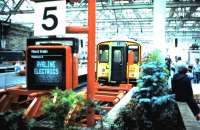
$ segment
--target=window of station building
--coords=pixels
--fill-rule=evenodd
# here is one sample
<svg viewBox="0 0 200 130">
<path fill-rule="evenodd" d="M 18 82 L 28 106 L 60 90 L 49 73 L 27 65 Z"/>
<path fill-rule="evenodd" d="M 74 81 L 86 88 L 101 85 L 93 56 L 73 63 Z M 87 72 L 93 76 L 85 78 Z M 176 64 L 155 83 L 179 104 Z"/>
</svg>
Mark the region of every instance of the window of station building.
<svg viewBox="0 0 200 130">
<path fill-rule="evenodd" d="M 139 61 L 139 47 L 137 46 L 129 46 L 128 49 L 128 53 L 133 53 L 134 59 L 134 63 L 138 63 Z"/>
<path fill-rule="evenodd" d="M 99 48 L 99 62 L 103 62 L 107 63 L 109 60 L 109 46 L 107 45 L 100 45 Z"/>
<path fill-rule="evenodd" d="M 121 50 L 114 50 L 113 57 L 114 55 L 114 59 L 113 59 L 115 63 L 121 63 L 122 59 L 122 54 Z"/>
</svg>

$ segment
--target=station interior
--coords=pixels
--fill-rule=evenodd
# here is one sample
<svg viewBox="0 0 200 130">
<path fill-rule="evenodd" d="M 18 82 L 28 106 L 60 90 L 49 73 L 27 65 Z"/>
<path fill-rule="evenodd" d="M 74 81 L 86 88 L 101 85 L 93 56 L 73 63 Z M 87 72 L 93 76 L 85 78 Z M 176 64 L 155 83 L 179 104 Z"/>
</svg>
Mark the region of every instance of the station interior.
<svg viewBox="0 0 200 130">
<path fill-rule="evenodd" d="M 200 0 L 0 0 L 0 130 L 100 130 L 200 130 Z"/>
</svg>

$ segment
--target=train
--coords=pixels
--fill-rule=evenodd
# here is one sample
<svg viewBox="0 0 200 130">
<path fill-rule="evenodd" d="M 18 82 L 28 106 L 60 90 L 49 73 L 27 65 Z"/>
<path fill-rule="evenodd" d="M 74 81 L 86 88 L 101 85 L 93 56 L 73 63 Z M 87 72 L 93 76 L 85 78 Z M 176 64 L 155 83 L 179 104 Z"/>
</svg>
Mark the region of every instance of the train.
<svg viewBox="0 0 200 130">
<path fill-rule="evenodd" d="M 127 83 L 136 84 L 139 77 L 140 67 L 142 56 L 141 58 L 142 49 L 141 44 L 136 41 L 131 39 L 132 40 L 110 40 L 101 42 L 97 44 L 97 62 L 96 60 L 97 66 L 97 81 L 101 84 L 116 84 Z"/>
</svg>

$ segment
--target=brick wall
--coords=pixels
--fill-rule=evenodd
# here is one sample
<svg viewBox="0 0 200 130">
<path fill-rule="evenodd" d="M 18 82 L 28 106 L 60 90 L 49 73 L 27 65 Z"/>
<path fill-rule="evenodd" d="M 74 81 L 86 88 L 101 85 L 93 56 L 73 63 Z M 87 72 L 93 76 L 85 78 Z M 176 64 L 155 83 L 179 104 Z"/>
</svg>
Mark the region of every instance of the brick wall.
<svg viewBox="0 0 200 130">
<path fill-rule="evenodd" d="M 32 31 L 31 28 L 25 27 L 21 25 L 17 25 L 13 24 L 12 25 L 11 24 L 7 35 L 6 36 L 6 49 L 17 50 L 25 50 L 26 46 L 26 42 L 27 38 L 28 38 L 32 35 Z"/>
</svg>

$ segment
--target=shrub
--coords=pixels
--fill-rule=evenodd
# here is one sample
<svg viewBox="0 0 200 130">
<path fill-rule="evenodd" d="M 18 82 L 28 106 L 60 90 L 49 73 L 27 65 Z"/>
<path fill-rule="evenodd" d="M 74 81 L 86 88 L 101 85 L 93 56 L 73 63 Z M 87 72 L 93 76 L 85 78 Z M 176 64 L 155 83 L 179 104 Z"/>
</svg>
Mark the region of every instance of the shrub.
<svg viewBox="0 0 200 130">
<path fill-rule="evenodd" d="M 178 107 L 174 99 L 175 96 L 169 94 L 168 82 L 169 74 L 164 63 L 159 54 L 157 50 L 156 52 L 152 52 L 141 67 L 142 69 L 138 83 L 139 88 L 137 92 L 133 94 L 132 98 L 125 108 L 120 111 L 118 119 L 114 123 L 115 129 L 120 130 L 170 130 L 182 130 L 184 129 L 178 108 Z"/>
<path fill-rule="evenodd" d="M 45 114 L 47 116 L 48 120 L 52 121 L 56 129 L 57 128 L 64 128 L 64 122 L 66 117 L 70 110 L 71 109 L 77 105 L 78 103 L 82 102 L 83 98 L 82 97 L 77 95 L 75 92 L 66 90 L 65 91 L 58 89 L 54 89 L 56 90 L 52 90 L 51 94 L 52 98 L 46 97 L 43 100 L 43 105 L 42 110 Z"/>
</svg>

